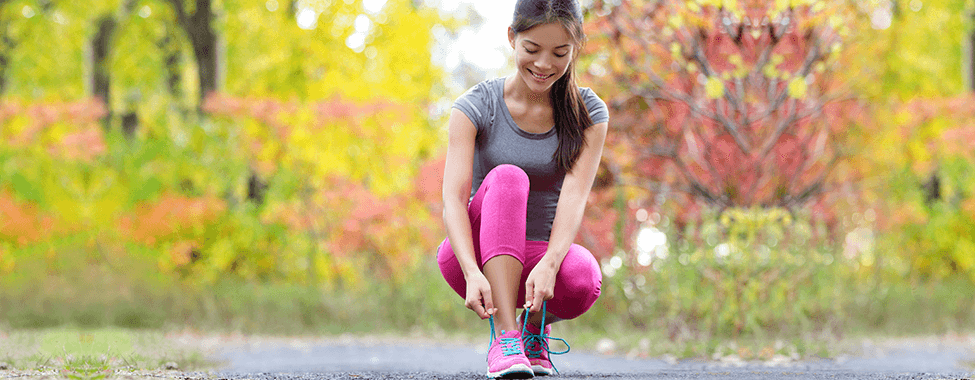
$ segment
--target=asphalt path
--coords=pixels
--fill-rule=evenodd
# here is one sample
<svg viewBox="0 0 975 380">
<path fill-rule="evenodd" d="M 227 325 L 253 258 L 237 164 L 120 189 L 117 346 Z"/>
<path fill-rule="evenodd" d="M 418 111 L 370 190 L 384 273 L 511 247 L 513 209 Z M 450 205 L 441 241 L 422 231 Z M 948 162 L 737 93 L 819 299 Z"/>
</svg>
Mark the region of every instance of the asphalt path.
<svg viewBox="0 0 975 380">
<path fill-rule="evenodd" d="M 629 359 L 617 356 L 575 351 L 553 358 L 561 374 L 551 379 L 852 379 L 975 379 L 975 369 L 968 366 L 975 357 L 975 340 L 960 344 L 943 344 L 934 340 L 925 342 L 907 341 L 881 348 L 872 346 L 865 354 L 828 360 L 762 362 L 643 359 Z M 187 374 L 186 378 L 267 379 L 435 379 L 443 380 L 484 379 L 486 346 L 469 346 L 431 342 L 364 342 L 353 339 L 334 341 L 304 342 L 267 342 L 220 349 L 212 354 L 214 359 L 223 363 L 222 367 L 206 376 Z"/>
</svg>

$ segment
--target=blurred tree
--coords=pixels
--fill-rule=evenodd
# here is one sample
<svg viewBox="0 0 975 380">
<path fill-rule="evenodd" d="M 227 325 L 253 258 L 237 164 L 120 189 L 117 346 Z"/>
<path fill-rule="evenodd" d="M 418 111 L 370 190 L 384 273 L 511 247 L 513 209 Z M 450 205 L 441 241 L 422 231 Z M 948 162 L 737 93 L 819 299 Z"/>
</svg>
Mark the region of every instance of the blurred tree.
<svg viewBox="0 0 975 380">
<path fill-rule="evenodd" d="M 182 65 L 183 57 L 180 40 L 182 40 L 176 35 L 177 30 L 173 25 L 165 24 L 163 34 L 156 41 L 156 47 L 162 51 L 165 57 L 166 79 L 167 88 L 170 94 L 174 98 L 179 98 L 183 95 L 182 74 Z"/>
<path fill-rule="evenodd" d="M 92 70 L 92 95 L 107 104 L 111 104 L 111 78 L 110 59 L 118 23 L 117 18 L 124 18 L 131 14 L 136 2 L 135 0 L 123 0 L 121 12 L 110 8 L 95 19 L 96 31 L 91 41 L 92 60 L 91 64 Z M 110 127 L 113 113 L 110 107 L 102 121 L 103 126 L 107 131 Z M 116 16 L 116 12 L 121 14 Z"/>
<path fill-rule="evenodd" d="M 84 63 L 81 57 L 87 38 L 86 28 L 87 22 L 78 22 L 78 18 L 86 19 L 90 13 L 76 13 L 65 8 L 69 2 L 40 0 L 6 0 L 0 8 L 0 28 L 2 32 L 0 55 L 6 60 L 2 68 L 3 95 L 14 98 L 75 100 L 85 96 L 85 89 L 81 80 L 84 76 Z M 88 12 L 100 12 L 104 7 L 103 3 L 87 5 Z M 37 46 L 46 47 L 40 50 Z"/>
<path fill-rule="evenodd" d="M 227 37 L 226 91 L 209 96 L 204 105 L 205 111 L 221 120 L 237 120 L 243 155 L 251 162 L 252 176 L 245 183 L 248 198 L 265 200 L 261 207 L 269 220 L 282 220 L 309 239 L 304 266 L 308 283 L 355 279 L 357 273 L 347 268 L 358 261 L 381 276 L 398 277 L 415 257 L 411 253 L 431 247 L 430 231 L 437 226 L 413 196 L 418 166 L 432 156 L 441 141 L 441 131 L 429 117 L 432 104 L 444 94 L 443 73 L 431 63 L 432 29 L 438 25 L 453 29 L 454 20 L 442 20 L 434 9 L 414 7 L 406 0 L 390 0 L 377 12 L 364 10 L 361 3 L 296 1 L 294 11 L 285 2 L 224 2 L 226 16 L 219 25 Z"/>
<path fill-rule="evenodd" d="M 0 190 L 7 189 L 18 209 L 60 210 L 54 224 L 68 226 L 64 233 L 118 240 L 127 250 L 147 252 L 167 274 L 186 273 L 204 283 L 228 274 L 251 278 L 277 275 L 299 280 L 364 278 L 354 268 L 363 261 L 391 278 L 403 274 L 419 250 L 430 248 L 435 224 L 416 198 L 416 169 L 442 145 L 440 124 L 430 118 L 433 103 L 445 94 L 443 73 L 431 63 L 432 28 L 455 28 L 454 20 L 442 20 L 436 9 L 416 7 L 408 0 L 389 0 L 380 10 L 363 8 L 361 2 L 109 0 L 95 2 L 6 0 L 0 18 L 15 46 L 8 53 L 6 100 L 0 108 L 2 129 Z M 93 127 L 108 111 L 129 141 Z M 205 109 L 210 114 L 179 116 L 183 107 Z M 82 100 L 95 93 L 106 101 Z M 297 227 L 281 234 L 285 224 Z"/>
<path fill-rule="evenodd" d="M 10 0 L 0 0 L 0 95 L 5 93 L 7 82 L 7 68 L 10 62 L 10 52 L 16 47 L 17 41 L 11 37 L 10 32 L 11 20 L 8 19 L 9 15 L 7 12 L 3 12 L 4 8 L 10 3 Z"/>
<path fill-rule="evenodd" d="M 913 280 L 938 279 L 959 274 L 975 279 L 975 244 L 971 238 L 975 189 L 968 178 L 975 172 L 971 123 L 975 114 L 975 101 L 968 92 L 966 65 L 971 65 L 965 53 L 972 46 L 966 42 L 973 32 L 971 16 L 975 6 L 972 0 L 931 0 L 889 1 L 856 2 L 859 23 L 850 24 L 855 37 L 841 60 L 844 69 L 838 73 L 859 97 L 869 100 L 871 105 L 862 124 L 865 133 L 846 143 L 860 153 L 848 169 L 863 173 L 864 180 L 857 184 L 855 195 L 860 201 L 859 210 L 876 216 L 872 226 L 880 230 L 877 246 L 891 254 L 858 253 L 865 267 L 873 268 L 878 279 L 884 274 L 898 276 L 910 275 Z"/>
<path fill-rule="evenodd" d="M 202 99 L 208 94 L 218 90 L 217 83 L 219 52 L 217 46 L 217 34 L 213 26 L 215 17 L 211 0 L 167 0 L 172 7 L 177 24 L 182 28 L 191 44 L 196 62 L 199 90 L 199 104 L 202 105 Z"/>
<path fill-rule="evenodd" d="M 620 132 L 619 149 L 635 156 L 620 163 L 633 182 L 655 194 L 676 191 L 719 207 L 760 205 L 796 208 L 826 192 L 829 174 L 845 154 L 838 144 L 848 132 L 848 92 L 834 80 L 836 55 L 847 32 L 844 28 L 847 9 L 843 6 L 827 7 L 825 1 L 697 1 L 650 1 L 594 2 L 592 9 L 597 16 L 589 24 L 596 31 L 588 48 L 593 57 L 588 70 L 609 96 L 614 109 L 614 124 Z"/>
<path fill-rule="evenodd" d="M 965 73 L 969 90 L 975 92 L 975 28 L 969 28 L 970 30 L 969 35 L 965 44 L 966 59 L 965 60 Z M 969 7 L 969 15 L 970 13 L 969 25 L 975 24 L 975 7 Z"/>
</svg>

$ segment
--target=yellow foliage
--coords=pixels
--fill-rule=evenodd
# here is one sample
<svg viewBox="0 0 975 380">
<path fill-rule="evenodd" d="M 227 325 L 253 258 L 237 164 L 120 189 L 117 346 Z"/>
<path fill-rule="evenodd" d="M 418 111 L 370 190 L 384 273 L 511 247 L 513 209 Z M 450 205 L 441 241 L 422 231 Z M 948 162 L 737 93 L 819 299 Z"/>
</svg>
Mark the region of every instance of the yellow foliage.
<svg viewBox="0 0 975 380">
<path fill-rule="evenodd" d="M 709 77 L 705 85 L 706 96 L 711 99 L 718 99 L 724 95 L 725 88 L 723 83 L 720 78 L 714 77 Z"/>
<path fill-rule="evenodd" d="M 804 99 L 806 96 L 807 88 L 806 79 L 802 77 L 798 77 L 791 80 L 788 85 L 788 95 L 793 98 L 800 99 Z"/>
</svg>

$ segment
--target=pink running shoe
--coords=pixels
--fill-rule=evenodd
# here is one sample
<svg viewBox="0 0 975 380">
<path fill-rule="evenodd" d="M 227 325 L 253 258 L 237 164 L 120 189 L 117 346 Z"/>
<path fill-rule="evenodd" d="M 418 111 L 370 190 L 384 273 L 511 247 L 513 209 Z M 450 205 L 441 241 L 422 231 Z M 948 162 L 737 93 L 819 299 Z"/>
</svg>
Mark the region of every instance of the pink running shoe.
<svg viewBox="0 0 975 380">
<path fill-rule="evenodd" d="M 501 335 L 494 339 L 495 334 L 492 325 L 492 342 L 488 352 L 487 360 L 488 364 L 487 378 L 529 378 L 533 377 L 533 372 L 528 359 L 525 355 L 523 350 L 522 335 L 520 331 L 502 331 Z"/>
<path fill-rule="evenodd" d="M 569 352 L 569 344 L 563 339 L 550 337 L 551 329 L 551 324 L 546 325 L 543 317 L 544 334 L 541 328 L 525 321 L 527 318 L 527 312 L 519 317 L 523 325 L 523 335 L 524 349 L 531 366 L 534 376 L 548 376 L 558 373 L 557 369 L 551 361 L 549 355 L 552 354 L 563 354 Z M 567 348 L 565 351 L 555 352 L 550 351 L 548 340 L 558 340 L 563 342 Z M 543 302 L 543 314 L 546 305 Z"/>
</svg>

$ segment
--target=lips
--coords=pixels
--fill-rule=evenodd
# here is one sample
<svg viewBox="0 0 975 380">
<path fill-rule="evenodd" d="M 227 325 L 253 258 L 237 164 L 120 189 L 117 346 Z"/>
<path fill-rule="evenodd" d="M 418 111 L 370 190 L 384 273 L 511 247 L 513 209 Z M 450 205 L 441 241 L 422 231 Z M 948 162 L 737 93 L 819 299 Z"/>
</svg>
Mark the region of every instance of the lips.
<svg viewBox="0 0 975 380">
<path fill-rule="evenodd" d="M 545 75 L 541 75 L 534 72 L 529 69 L 525 69 L 532 75 L 532 77 L 539 81 L 544 81 L 553 76 L 555 75 L 553 74 Z"/>
</svg>

